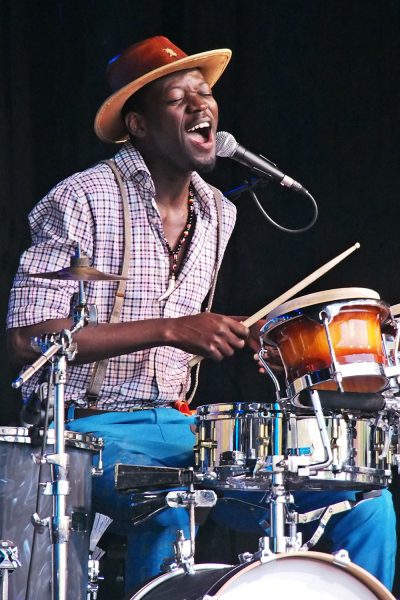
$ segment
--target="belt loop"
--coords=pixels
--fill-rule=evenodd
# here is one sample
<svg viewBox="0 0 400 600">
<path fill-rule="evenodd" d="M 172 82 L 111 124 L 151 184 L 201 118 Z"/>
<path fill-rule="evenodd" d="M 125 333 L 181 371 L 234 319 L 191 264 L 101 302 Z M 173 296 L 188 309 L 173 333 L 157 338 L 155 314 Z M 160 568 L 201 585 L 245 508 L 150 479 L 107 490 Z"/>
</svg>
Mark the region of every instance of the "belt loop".
<svg viewBox="0 0 400 600">
<path fill-rule="evenodd" d="M 95 395 L 87 393 L 86 395 L 86 399 L 88 404 L 88 407 L 92 408 L 96 408 L 97 406 L 98 399 L 98 395 L 94 394 Z"/>
</svg>

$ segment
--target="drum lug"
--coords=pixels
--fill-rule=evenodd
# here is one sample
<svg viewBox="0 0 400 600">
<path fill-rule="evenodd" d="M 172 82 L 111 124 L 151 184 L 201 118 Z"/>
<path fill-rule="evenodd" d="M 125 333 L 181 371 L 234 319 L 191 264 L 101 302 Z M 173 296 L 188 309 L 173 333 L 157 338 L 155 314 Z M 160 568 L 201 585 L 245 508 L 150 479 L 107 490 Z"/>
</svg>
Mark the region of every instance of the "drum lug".
<svg viewBox="0 0 400 600">
<path fill-rule="evenodd" d="M 341 566 L 346 567 L 350 565 L 351 563 L 349 555 L 347 551 L 343 549 L 342 549 L 337 552 L 333 554 L 333 563 L 338 565 Z"/>
<path fill-rule="evenodd" d="M 11 571 L 20 566 L 21 566 L 18 556 L 18 549 L 16 545 L 12 541 L 6 540 L 0 540 L 0 572 L 5 569 Z"/>
<path fill-rule="evenodd" d="M 43 495 L 54 495 L 52 496 L 60 495 L 64 496 L 69 495 L 70 491 L 70 486 L 68 481 L 64 480 L 57 481 L 47 482 L 43 484 Z"/>
<path fill-rule="evenodd" d="M 44 519 L 40 519 L 40 517 L 38 513 L 34 513 L 31 517 L 31 522 L 35 529 L 37 533 L 43 533 L 46 527 L 50 527 L 51 522 L 51 518 L 49 517 L 48 517 Z"/>
<path fill-rule="evenodd" d="M 197 437 L 197 443 L 193 449 L 195 456 L 195 462 L 196 466 L 202 466 L 206 460 L 206 456 L 207 454 L 206 450 L 210 450 L 211 452 L 212 461 L 215 461 L 215 454 L 217 447 L 217 441 L 213 437 L 215 433 L 215 429 L 216 428 L 212 427 L 210 433 L 212 437 L 206 437 L 206 433 L 204 425 L 200 424 Z"/>
<path fill-rule="evenodd" d="M 100 561 L 95 559 L 89 558 L 88 565 L 88 573 L 87 596 L 88 600 L 96 600 L 98 596 L 98 592 L 99 588 L 98 582 L 104 579 L 104 577 L 100 576 Z"/>
<path fill-rule="evenodd" d="M 7 540 L 0 540 L 0 598 L 6 600 L 9 598 L 9 586 L 8 577 L 17 567 L 22 566 L 18 558 L 18 549 L 14 542 Z"/>
<path fill-rule="evenodd" d="M 270 538 L 266 536 L 259 538 L 259 548 L 257 552 L 253 553 L 246 552 L 238 555 L 238 557 L 240 564 L 244 564 L 249 563 L 255 560 L 258 560 L 262 563 L 268 562 L 276 556 L 270 547 Z"/>
<path fill-rule="evenodd" d="M 99 452 L 99 457 L 97 466 L 92 467 L 91 472 L 92 476 L 102 476 L 103 474 L 103 470 L 102 451 L 103 453 L 102 447 L 100 447 Z M 103 441 L 100 437 L 99 439 L 100 439 L 102 443 Z"/>
<path fill-rule="evenodd" d="M 66 453 L 60 453 L 56 454 L 53 454 L 45 455 L 45 458 L 47 463 L 56 465 L 60 467 L 65 470 L 67 470 L 69 466 L 69 455 Z"/>
<path fill-rule="evenodd" d="M 176 539 L 173 544 L 174 548 L 174 557 L 164 560 L 161 566 L 161 571 L 165 573 L 171 572 L 181 568 L 187 573 L 194 574 L 194 565 L 193 544 L 191 539 L 185 539 L 183 530 L 177 530 Z"/>
</svg>

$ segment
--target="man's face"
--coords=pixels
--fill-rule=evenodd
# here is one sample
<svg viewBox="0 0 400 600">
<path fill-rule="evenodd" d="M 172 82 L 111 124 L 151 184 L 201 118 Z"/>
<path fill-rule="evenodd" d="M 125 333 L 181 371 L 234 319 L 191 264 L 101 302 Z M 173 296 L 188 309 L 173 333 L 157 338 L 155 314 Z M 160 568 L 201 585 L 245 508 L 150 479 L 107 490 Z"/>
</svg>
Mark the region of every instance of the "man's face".
<svg viewBox="0 0 400 600">
<path fill-rule="evenodd" d="M 215 164 L 215 137 L 218 120 L 218 107 L 210 89 L 199 69 L 178 72 L 164 77 L 151 83 L 146 90 L 143 115 L 145 126 L 145 133 L 140 142 L 144 157 L 150 166 L 163 163 L 170 168 L 184 172 L 189 172 L 196 170 L 202 172 L 211 171 Z"/>
</svg>

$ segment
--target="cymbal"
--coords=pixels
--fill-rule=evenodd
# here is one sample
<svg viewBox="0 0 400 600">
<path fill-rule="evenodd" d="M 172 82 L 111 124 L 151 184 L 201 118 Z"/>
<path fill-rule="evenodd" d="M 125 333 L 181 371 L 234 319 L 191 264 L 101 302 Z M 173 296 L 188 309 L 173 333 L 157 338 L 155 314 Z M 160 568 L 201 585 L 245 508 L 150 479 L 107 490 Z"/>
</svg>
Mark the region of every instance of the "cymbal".
<svg viewBox="0 0 400 600">
<path fill-rule="evenodd" d="M 69 266 L 58 271 L 41 273 L 29 274 L 30 277 L 65 280 L 80 281 L 108 281 L 131 280 L 132 278 L 102 272 L 93 267 L 87 266 Z"/>
</svg>

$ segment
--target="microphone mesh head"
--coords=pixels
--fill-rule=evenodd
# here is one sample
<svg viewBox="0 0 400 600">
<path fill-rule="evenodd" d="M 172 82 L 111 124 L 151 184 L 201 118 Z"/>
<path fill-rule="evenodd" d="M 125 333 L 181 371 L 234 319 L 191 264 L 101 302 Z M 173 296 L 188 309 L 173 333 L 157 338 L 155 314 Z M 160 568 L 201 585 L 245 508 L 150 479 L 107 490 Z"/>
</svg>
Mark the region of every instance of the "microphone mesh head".
<svg viewBox="0 0 400 600">
<path fill-rule="evenodd" d="M 236 149 L 238 145 L 233 135 L 227 132 L 221 131 L 216 133 L 216 155 L 220 157 L 230 157 L 234 154 Z"/>
</svg>

